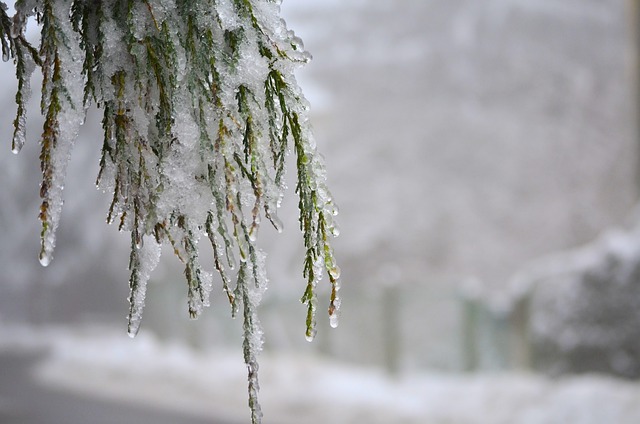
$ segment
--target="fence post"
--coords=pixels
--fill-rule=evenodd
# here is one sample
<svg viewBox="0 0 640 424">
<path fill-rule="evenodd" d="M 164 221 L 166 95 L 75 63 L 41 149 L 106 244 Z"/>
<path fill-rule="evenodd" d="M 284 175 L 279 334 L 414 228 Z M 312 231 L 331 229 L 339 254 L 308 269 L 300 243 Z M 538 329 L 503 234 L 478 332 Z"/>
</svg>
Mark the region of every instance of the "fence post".
<svg viewBox="0 0 640 424">
<path fill-rule="evenodd" d="M 399 315 L 402 313 L 401 296 L 401 284 L 390 284 L 384 286 L 381 291 L 382 297 L 381 302 L 383 341 L 383 361 L 385 369 L 392 375 L 398 375 L 401 370 L 402 342 L 402 321 Z"/>
</svg>

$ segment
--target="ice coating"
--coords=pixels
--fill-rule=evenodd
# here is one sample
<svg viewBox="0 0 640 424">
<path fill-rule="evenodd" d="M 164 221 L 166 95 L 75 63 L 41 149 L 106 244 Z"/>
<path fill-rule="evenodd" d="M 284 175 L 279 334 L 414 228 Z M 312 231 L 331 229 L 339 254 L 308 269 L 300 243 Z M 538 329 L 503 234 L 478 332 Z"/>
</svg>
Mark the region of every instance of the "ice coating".
<svg viewBox="0 0 640 424">
<path fill-rule="evenodd" d="M 84 87 L 84 81 L 82 77 L 82 54 L 79 44 L 79 38 L 68 19 L 69 1 L 48 2 L 44 11 L 48 24 L 43 28 L 43 32 L 49 31 L 55 35 L 43 41 L 44 70 L 42 113 L 46 116 L 44 133 L 42 142 L 41 165 L 43 176 L 40 193 L 42 200 L 40 211 L 40 219 L 42 223 L 40 261 L 43 266 L 47 266 L 51 261 L 56 240 L 55 236 L 62 210 L 64 182 L 68 161 L 80 127 L 84 120 L 85 111 L 82 102 Z M 66 39 L 68 43 L 59 43 L 58 39 Z M 62 72 L 61 67 L 69 71 Z"/>
<path fill-rule="evenodd" d="M 130 295 L 129 299 L 130 305 L 130 310 L 128 318 L 128 333 L 130 337 L 134 337 L 138 333 L 145 304 L 147 282 L 149 281 L 152 272 L 158 264 L 161 254 L 161 245 L 156 242 L 153 237 L 145 236 L 144 242 L 131 251 L 131 262 L 132 274 L 130 278 Z"/>
<path fill-rule="evenodd" d="M 36 62 L 43 69 L 42 112 L 45 117 L 40 156 L 42 172 L 40 220 L 42 224 L 40 262 L 45 266 L 51 262 L 55 243 L 55 235 L 62 209 L 65 172 L 71 151 L 89 104 L 94 100 L 102 112 L 103 141 L 97 186 L 113 196 L 105 220 L 131 234 L 129 335 L 136 336 L 142 318 L 148 281 L 159 260 L 162 244 L 169 245 L 184 267 L 189 317 L 197 318 L 208 305 L 215 277 L 201 267 L 199 241 L 206 240 L 212 244 L 214 267 L 231 306 L 232 315 L 243 317 L 243 350 L 248 372 L 250 406 L 253 424 L 262 421 L 258 399 L 258 355 L 264 341 L 257 310 L 268 283 L 264 253 L 256 246 L 263 223 L 281 233 L 284 226 L 277 214 L 284 195 L 287 156 L 296 170 L 296 184 L 305 252 L 303 271 L 307 284 L 301 301 L 307 306 L 305 337 L 312 340 L 316 333 L 317 283 L 327 274 L 332 291 L 329 313 L 331 326 L 337 325 L 340 302 L 338 295 L 340 270 L 336 263 L 330 239 L 339 233 L 333 217 L 338 212 L 327 187 L 324 161 L 317 151 L 308 118 L 309 106 L 295 80 L 294 71 L 312 58 L 301 41 L 280 17 L 280 2 L 271 0 L 159 0 L 140 2 L 64 0 L 30 0 L 20 2 L 11 28 L 12 50 L 3 49 L 3 56 L 20 51 L 25 22 L 37 12 L 42 32 L 41 48 L 30 50 L 34 64 L 16 54 L 20 94 L 12 150 L 17 153 L 24 143 L 26 123 L 23 107 L 29 92 L 28 77 Z"/>
</svg>

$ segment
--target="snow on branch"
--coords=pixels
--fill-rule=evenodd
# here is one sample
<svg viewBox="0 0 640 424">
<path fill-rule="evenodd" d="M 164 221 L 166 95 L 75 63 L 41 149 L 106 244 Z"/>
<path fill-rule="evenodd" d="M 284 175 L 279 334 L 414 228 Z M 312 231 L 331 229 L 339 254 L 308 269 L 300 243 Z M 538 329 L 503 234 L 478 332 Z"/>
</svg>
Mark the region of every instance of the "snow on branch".
<svg viewBox="0 0 640 424">
<path fill-rule="evenodd" d="M 106 220 L 131 233 L 129 335 L 136 336 L 143 312 L 147 281 L 159 260 L 162 244 L 169 244 L 184 266 L 190 316 L 195 319 L 208 304 L 214 277 L 201 268 L 197 244 L 205 235 L 213 247 L 213 260 L 234 316 L 241 310 L 244 322 L 244 353 L 249 375 L 249 393 L 253 424 L 262 420 L 257 398 L 257 355 L 262 345 L 262 334 L 256 311 L 267 282 L 264 254 L 255 243 L 263 217 L 280 232 L 283 226 L 276 214 L 284 192 L 285 159 L 290 151 L 294 153 L 297 175 L 296 186 L 305 251 L 303 273 L 308 283 L 301 300 L 307 305 L 306 338 L 314 338 L 317 305 L 316 286 L 326 271 L 332 290 L 328 309 L 332 326 L 336 326 L 340 303 L 338 295 L 340 271 L 329 240 L 339 233 L 333 218 L 338 212 L 326 183 L 325 165 L 316 148 L 308 120 L 308 105 L 295 80 L 293 71 L 311 59 L 300 41 L 280 17 L 279 0 L 17 0 L 13 17 L 8 16 L 6 4 L 0 2 L 0 37 L 3 59 L 15 63 L 18 85 L 12 149 L 16 154 L 25 142 L 26 103 L 30 93 L 29 79 L 36 66 L 43 74 L 41 111 L 45 118 L 41 142 L 41 263 L 45 266 L 51 261 L 63 202 L 62 194 L 68 159 L 89 104 L 94 103 L 102 110 L 103 140 L 97 186 L 113 194 Z M 32 47 L 23 36 L 29 19 L 40 25 L 40 47 Z"/>
</svg>

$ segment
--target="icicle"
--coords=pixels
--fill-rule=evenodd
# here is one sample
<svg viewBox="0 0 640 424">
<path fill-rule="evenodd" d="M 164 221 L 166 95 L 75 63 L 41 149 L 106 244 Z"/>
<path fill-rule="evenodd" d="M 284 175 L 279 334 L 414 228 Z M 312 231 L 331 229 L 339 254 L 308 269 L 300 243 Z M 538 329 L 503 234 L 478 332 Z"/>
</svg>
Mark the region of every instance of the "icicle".
<svg viewBox="0 0 640 424">
<path fill-rule="evenodd" d="M 26 120 L 24 116 L 20 116 L 16 118 L 16 128 L 14 136 L 12 142 L 12 148 L 11 150 L 13 154 L 18 154 L 24 146 L 26 139 Z"/>
<path fill-rule="evenodd" d="M 330 326 L 333 328 L 337 328 L 339 323 L 340 312 L 341 304 L 341 300 L 339 296 L 340 285 L 339 276 L 339 268 L 335 267 L 338 269 L 338 276 L 334 277 L 330 272 L 330 278 L 332 285 L 331 299 L 329 309 L 328 308 Z"/>
<path fill-rule="evenodd" d="M 42 95 L 42 103 L 43 111 L 46 115 L 42 140 L 41 165 L 43 176 L 41 191 L 42 203 L 40 213 L 40 219 L 42 223 L 40 261 L 46 267 L 51 261 L 55 244 L 55 234 L 59 221 L 63 204 L 63 188 L 68 160 L 80 126 L 84 119 L 84 110 L 82 100 L 84 82 L 82 76 L 82 58 L 79 38 L 72 28 L 68 18 L 70 2 L 46 0 L 43 7 L 42 50 L 44 55 L 43 68 L 44 77 Z M 58 40 L 65 40 L 64 44 Z"/>
<path fill-rule="evenodd" d="M 147 283 L 153 270 L 154 270 L 159 262 L 161 254 L 161 245 L 157 243 L 151 236 L 146 236 L 147 240 L 138 247 L 135 235 L 132 231 L 132 244 L 130 260 L 130 267 L 131 272 L 130 281 L 130 294 L 129 298 L 130 308 L 128 319 L 128 335 L 133 338 L 137 335 L 140 325 L 145 304 Z"/>
<path fill-rule="evenodd" d="M 10 37 L 15 39 L 23 35 L 24 31 L 24 27 L 26 22 L 26 18 L 24 14 L 19 9 L 14 16 L 12 20 L 12 24 L 10 30 Z"/>
<path fill-rule="evenodd" d="M 278 233 L 282 233 L 284 229 L 284 225 L 280 219 L 276 214 L 271 213 L 268 217 L 269 220 Z"/>
</svg>

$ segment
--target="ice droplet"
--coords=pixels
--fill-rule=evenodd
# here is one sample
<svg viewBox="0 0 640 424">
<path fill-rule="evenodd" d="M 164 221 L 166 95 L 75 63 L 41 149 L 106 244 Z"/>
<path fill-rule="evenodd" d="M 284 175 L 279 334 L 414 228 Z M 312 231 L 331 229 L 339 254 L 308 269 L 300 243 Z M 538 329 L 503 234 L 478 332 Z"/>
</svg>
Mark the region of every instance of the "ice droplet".
<svg viewBox="0 0 640 424">
<path fill-rule="evenodd" d="M 332 328 L 337 328 L 339 324 L 339 320 L 341 300 L 336 294 L 335 299 L 331 303 L 329 309 L 329 323 Z M 339 290 L 339 286 L 336 286 L 336 290 Z"/>
<path fill-rule="evenodd" d="M 283 231 L 284 226 L 282 222 L 278 216 L 274 214 L 271 214 L 268 218 L 271 223 L 278 233 L 282 233 Z"/>
<path fill-rule="evenodd" d="M 301 60 L 302 62 L 307 63 L 311 62 L 313 60 L 313 56 L 308 51 L 304 51 L 303 53 L 302 51 Z"/>
<path fill-rule="evenodd" d="M 259 226 L 255 225 L 251 227 L 249 233 L 248 232 L 248 237 L 251 242 L 255 242 L 257 241 L 258 227 Z"/>
<path fill-rule="evenodd" d="M 231 245 L 227 245 L 225 249 L 225 255 L 227 259 L 227 264 L 232 271 L 236 269 L 236 260 Z"/>
<path fill-rule="evenodd" d="M 340 267 L 336 265 L 336 266 L 333 267 L 328 269 L 327 271 L 330 276 L 334 279 L 336 280 L 340 278 L 341 272 L 341 271 Z"/>
<path fill-rule="evenodd" d="M 291 45 L 295 50 L 302 51 L 304 50 L 304 44 L 301 38 L 297 36 L 293 30 L 288 30 L 288 35 L 290 39 L 290 43 Z"/>
<path fill-rule="evenodd" d="M 9 56 L 9 50 L 7 49 L 3 49 L 2 55 L 2 59 L 5 63 L 6 62 L 8 61 L 10 57 Z"/>
<path fill-rule="evenodd" d="M 40 264 L 44 267 L 46 267 L 50 264 L 51 260 L 51 254 L 48 252 L 42 251 L 39 256 L 39 260 Z"/>
<path fill-rule="evenodd" d="M 24 14 L 18 11 L 13 17 L 12 22 L 10 29 L 10 37 L 14 39 L 18 38 L 22 33 L 23 35 L 26 18 Z"/>
<path fill-rule="evenodd" d="M 305 334 L 305 339 L 309 342 L 313 342 L 314 339 L 317 333 L 317 331 L 316 329 L 312 329 L 306 333 Z"/>
<path fill-rule="evenodd" d="M 333 328 L 337 328 L 339 324 L 339 315 L 337 311 L 334 312 L 334 313 L 329 316 L 329 322 L 331 327 Z"/>
</svg>

